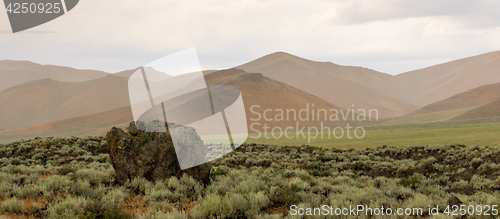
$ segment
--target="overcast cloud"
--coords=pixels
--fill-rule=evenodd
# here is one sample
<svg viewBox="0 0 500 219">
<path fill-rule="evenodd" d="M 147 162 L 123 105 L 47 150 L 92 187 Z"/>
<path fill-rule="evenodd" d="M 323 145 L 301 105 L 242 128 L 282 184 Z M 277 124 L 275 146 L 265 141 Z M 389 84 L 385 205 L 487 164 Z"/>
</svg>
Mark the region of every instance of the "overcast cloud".
<svg viewBox="0 0 500 219">
<path fill-rule="evenodd" d="M 44 64 L 53 64 L 80 68 L 97 69 L 113 72 L 137 67 L 170 53 L 196 46 L 203 69 L 230 68 L 276 51 L 283 51 L 309 59 L 320 61 L 330 61 L 337 64 L 361 66 L 392 74 L 396 74 L 456 59 L 480 54 L 500 49 L 500 0 L 473 0 L 413 1 L 405 0 L 359 1 L 337 1 L 315 0 L 307 1 L 285 0 L 249 0 L 245 1 L 225 0 L 181 1 L 150 0 L 146 1 L 130 0 L 82 0 L 74 9 L 64 16 L 45 24 L 20 33 L 11 34 L 6 12 L 0 13 L 0 59 L 28 60 Z"/>
</svg>

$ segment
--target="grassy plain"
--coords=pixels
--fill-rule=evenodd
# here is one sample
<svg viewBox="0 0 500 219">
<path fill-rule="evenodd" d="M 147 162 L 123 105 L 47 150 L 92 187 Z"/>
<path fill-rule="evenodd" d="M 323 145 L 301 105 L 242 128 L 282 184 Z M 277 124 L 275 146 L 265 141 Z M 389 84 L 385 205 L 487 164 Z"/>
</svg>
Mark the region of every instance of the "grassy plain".
<svg viewBox="0 0 500 219">
<path fill-rule="evenodd" d="M 262 132 L 259 138 L 259 133 L 253 133 L 249 135 L 247 142 L 263 144 L 282 145 L 313 145 L 327 148 L 354 149 L 374 148 L 385 145 L 390 146 L 441 145 L 460 144 L 496 147 L 500 146 L 500 121 L 494 120 L 485 120 L 483 121 L 470 121 L 446 122 L 419 124 L 390 126 L 365 127 L 365 136 L 360 139 L 354 137 L 351 139 L 347 137 L 346 130 L 344 127 L 344 137 L 336 139 L 330 131 L 330 138 L 327 131 L 320 133 L 313 132 L 309 133 L 305 132 L 304 135 L 293 132 L 287 132 L 288 136 L 293 136 L 293 138 L 287 138 L 284 134 L 279 138 L 272 137 L 272 134 L 279 137 L 280 133 L 267 133 L 267 139 Z M 341 137 L 341 131 L 337 130 L 334 136 Z M 361 136 L 362 131 L 358 129 L 358 136 Z M 353 135 L 353 129 L 351 129 L 351 138 Z M 308 136 L 312 137 L 308 141 Z M 320 137 L 323 133 L 323 138 Z"/>
</svg>

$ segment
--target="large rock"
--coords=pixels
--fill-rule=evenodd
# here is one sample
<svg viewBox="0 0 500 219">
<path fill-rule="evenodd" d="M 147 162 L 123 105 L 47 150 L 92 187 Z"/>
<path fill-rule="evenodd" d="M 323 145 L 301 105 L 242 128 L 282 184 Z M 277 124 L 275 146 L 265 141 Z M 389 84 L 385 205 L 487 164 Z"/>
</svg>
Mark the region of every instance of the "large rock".
<svg viewBox="0 0 500 219">
<path fill-rule="evenodd" d="M 167 178 L 173 176 L 180 177 L 185 173 L 206 185 L 210 183 L 209 175 L 212 165 L 205 160 L 201 161 L 202 164 L 185 170 L 181 170 L 177 155 L 178 153 L 182 158 L 181 162 L 192 162 L 193 159 L 198 159 L 196 162 L 200 163 L 200 157 L 205 158 L 206 151 L 203 148 L 203 143 L 193 128 L 182 126 L 176 126 L 170 131 L 178 136 L 182 136 L 182 139 L 177 138 L 177 145 L 185 145 L 181 148 L 177 147 L 177 154 L 168 128 L 166 133 L 144 132 L 140 130 L 146 130 L 144 123 L 138 123 L 139 129 L 137 128 L 135 123 L 131 122 L 126 132 L 121 129 L 114 127 L 106 134 L 107 141 L 110 151 L 110 155 L 113 166 L 116 172 L 116 182 L 122 185 L 128 180 L 137 177 L 143 177 L 150 181 Z M 161 125 L 165 124 L 161 121 Z"/>
</svg>

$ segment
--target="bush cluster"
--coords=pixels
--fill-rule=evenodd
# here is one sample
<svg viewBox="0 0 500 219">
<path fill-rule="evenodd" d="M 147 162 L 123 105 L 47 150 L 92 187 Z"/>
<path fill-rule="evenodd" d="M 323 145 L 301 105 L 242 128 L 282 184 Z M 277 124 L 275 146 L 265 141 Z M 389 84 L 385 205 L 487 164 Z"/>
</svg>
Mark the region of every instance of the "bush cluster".
<svg viewBox="0 0 500 219">
<path fill-rule="evenodd" d="M 115 173 L 106 149 L 106 140 L 101 137 L 82 138 L 73 137 L 69 138 L 38 138 L 20 141 L 0 146 L 0 183 L 1 213 L 39 218 L 276 218 L 287 217 L 289 205 L 308 206 L 318 206 L 326 204 L 336 207 L 346 207 L 359 204 L 375 207 L 407 208 L 420 207 L 427 211 L 429 205 L 445 206 L 452 195 L 457 197 L 466 205 L 500 205 L 500 148 L 474 147 L 462 145 L 401 147 L 383 147 L 361 150 L 328 149 L 309 146 L 274 146 L 250 144 L 241 146 L 235 151 L 213 161 L 213 166 L 210 177 L 212 183 L 206 187 L 187 175 L 151 182 L 139 177 L 129 181 L 122 187 L 114 184 Z M 32 208 L 24 208 L 28 201 L 43 199 L 43 203 L 33 203 Z"/>
</svg>

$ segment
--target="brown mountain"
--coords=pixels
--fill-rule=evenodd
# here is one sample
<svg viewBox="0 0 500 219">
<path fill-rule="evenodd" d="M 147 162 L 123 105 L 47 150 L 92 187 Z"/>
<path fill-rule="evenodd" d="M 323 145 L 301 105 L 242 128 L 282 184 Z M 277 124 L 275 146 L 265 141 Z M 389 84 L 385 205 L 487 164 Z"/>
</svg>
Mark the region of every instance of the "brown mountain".
<svg viewBox="0 0 500 219">
<path fill-rule="evenodd" d="M 80 82 L 64 82 L 48 79 L 44 79 L 28 82 L 8 89 L 0 92 L 0 125 L 0 129 L 7 130 L 17 129 L 53 121 L 82 116 L 110 110 L 129 105 L 128 90 L 127 85 L 128 79 L 118 76 L 108 75 L 108 76 L 90 81 Z"/>
<path fill-rule="evenodd" d="M 49 65 L 43 65 L 27 61 L 22 61 L 0 60 L 0 91 L 4 90 L 11 87 L 25 83 L 30 81 L 48 78 L 56 81 L 73 82 L 81 82 L 95 79 L 107 76 L 109 74 L 105 72 L 93 70 L 82 70 L 65 67 Z"/>
<path fill-rule="evenodd" d="M 269 127 L 277 127 L 284 128 L 290 126 L 297 128 L 297 121 L 299 126 L 314 126 L 321 127 L 321 121 L 326 126 L 335 126 L 346 123 L 342 121 L 331 121 L 336 119 L 330 119 L 330 110 L 347 113 L 348 112 L 317 97 L 280 82 L 268 78 L 259 73 L 248 73 L 242 70 L 236 69 L 230 69 L 207 74 L 205 76 L 206 84 L 213 85 L 231 85 L 239 89 L 243 98 L 248 126 L 257 123 L 254 129 L 263 130 L 265 123 Z M 166 99 L 167 96 L 177 96 L 166 102 L 167 120 L 178 124 L 187 124 L 208 117 L 213 112 L 204 105 L 210 101 L 204 90 L 199 90 L 186 93 L 183 89 L 179 89 L 156 99 Z M 211 91 L 212 101 L 219 103 L 213 108 L 226 108 L 217 105 L 229 106 L 238 97 L 233 95 L 230 89 L 218 89 L 212 87 Z M 151 110 L 143 115 L 141 119 L 145 121 L 163 118 L 161 107 L 159 105 L 157 110 Z M 314 121 L 312 118 L 312 109 L 322 109 L 326 110 L 328 115 L 326 120 L 324 110 L 320 116 L 322 118 L 319 121 L 316 114 Z M 206 86 L 204 81 L 196 78 L 191 78 L 191 85 L 198 87 Z M 303 111 L 301 119 L 299 117 L 299 111 Z M 348 120 L 352 120 L 352 109 L 350 116 Z M 264 113 L 268 120 L 264 120 Z M 345 120 L 340 118 L 337 120 Z M 279 117 L 283 115 L 284 118 Z"/>
<path fill-rule="evenodd" d="M 131 107 L 128 106 L 117 109 L 84 116 L 60 120 L 48 122 L 15 130 L 7 131 L 0 131 L 0 143 L 7 143 L 22 139 L 28 139 L 36 137 L 67 136 L 81 136 L 98 135 L 103 136 L 114 126 L 125 128 L 129 122 L 133 120 L 130 108 Z"/>
<path fill-rule="evenodd" d="M 419 106 L 423 106 L 440 101 L 458 94 L 481 86 L 500 82 L 500 51 L 496 51 L 480 55 L 453 61 L 397 75 L 397 82 L 405 88 L 399 92 L 393 93 L 393 96 Z"/>
<path fill-rule="evenodd" d="M 385 119 L 378 122 L 377 125 L 392 125 L 417 123 L 440 122 L 450 120 L 461 120 L 476 119 L 496 117 L 500 109 L 499 105 L 494 103 L 500 98 L 500 83 L 486 85 L 460 93 L 441 101 L 430 104 L 412 113 L 399 117 Z"/>
<path fill-rule="evenodd" d="M 272 127 L 277 127 L 296 126 L 297 121 L 300 126 L 320 126 L 320 122 L 323 121 L 325 125 L 334 126 L 346 123 L 342 121 L 336 121 L 324 120 L 324 114 L 321 114 L 321 119 L 318 121 L 312 121 L 312 109 L 324 109 L 329 110 L 333 109 L 347 113 L 345 110 L 322 99 L 286 84 L 266 77 L 259 73 L 248 73 L 242 70 L 236 69 L 229 69 L 211 73 L 205 76 L 207 84 L 214 85 L 220 84 L 227 85 L 231 85 L 240 89 L 244 101 L 247 119 L 249 125 L 253 122 L 258 122 L 262 125 L 265 123 Z M 279 110 L 283 110 L 285 114 L 287 110 L 298 112 L 301 110 L 305 111 L 309 105 L 309 121 L 301 121 L 297 116 L 297 119 L 292 119 L 293 114 L 291 112 L 287 121 L 276 121 L 275 116 L 281 113 Z M 254 111 L 263 116 L 264 110 L 268 110 L 267 117 L 273 119 L 273 121 L 265 121 L 263 117 L 258 121 L 253 121 L 250 119 L 257 119 L 258 115 Z M 254 112 L 251 111 L 252 106 L 256 106 L 253 109 Z"/>
<path fill-rule="evenodd" d="M 482 119 L 498 117 L 500 117 L 500 99 L 495 100 L 468 111 L 452 119 L 453 120 L 465 120 Z"/>
<path fill-rule="evenodd" d="M 480 106 L 500 98 L 500 82 L 495 84 L 485 85 L 468 91 L 457 94 L 447 99 L 430 104 L 410 114 L 422 114 L 435 112 L 452 110 L 464 108 L 468 108 Z"/>
<path fill-rule="evenodd" d="M 295 126 L 298 121 L 300 126 L 320 126 L 320 121 L 307 121 L 293 120 L 292 115 L 288 121 L 266 121 L 262 118 L 258 121 L 251 121 L 258 116 L 249 109 L 254 105 L 261 106 L 252 110 L 262 115 L 264 110 L 271 109 L 266 115 L 274 119 L 277 114 L 276 109 L 299 111 L 306 108 L 308 103 L 310 109 L 308 113 L 310 117 L 312 109 L 335 109 L 346 114 L 346 111 L 317 97 L 280 82 L 267 78 L 261 74 L 249 73 L 236 69 L 230 69 L 216 72 L 205 75 L 207 83 L 213 85 L 221 84 L 234 86 L 240 89 L 244 101 L 248 124 L 258 122 L 262 124 L 253 127 L 257 130 L 262 130 L 264 123 L 271 127 L 278 127 Z M 43 111 L 41 106 L 37 111 L 42 112 L 53 117 L 51 121 L 14 130 L 0 132 L 0 138 L 3 142 L 16 140 L 22 138 L 29 138 L 37 136 L 104 135 L 111 126 L 123 126 L 133 119 L 130 106 L 125 106 L 120 108 L 84 116 L 53 121 L 54 114 L 47 110 Z M 71 89 L 79 90 L 81 84 L 93 82 L 73 83 L 69 86 L 64 86 L 64 82 L 57 82 L 49 80 L 30 82 L 31 86 L 22 86 L 18 89 L 29 87 L 40 87 L 40 84 L 44 84 L 52 91 L 51 95 L 44 93 L 36 97 L 43 99 L 43 96 L 57 96 L 56 93 L 62 95 L 61 99 L 76 100 L 71 102 L 78 108 L 97 104 L 88 102 L 91 98 L 87 95 L 63 97 Z M 116 76 L 108 76 L 94 81 L 95 85 L 86 84 L 98 89 L 99 82 L 107 85 L 103 87 L 117 86 L 116 93 L 129 94 L 121 89 L 119 85 L 123 83 L 124 77 Z M 59 106 L 61 112 L 67 112 L 65 101 L 60 103 L 56 100 L 42 100 L 38 102 L 48 102 L 45 107 L 52 105 Z M 336 126 L 346 122 L 324 120 L 322 115 L 324 126 Z M 23 118 L 14 114 L 8 121 L 15 121 Z M 113 95 L 108 96 L 119 99 L 129 99 Z M 18 107 L 18 111 L 29 107 Z M 100 81 L 104 79 L 109 80 L 105 83 Z M 25 101 L 29 103 L 37 98 Z M 81 111 L 90 112 L 88 108 Z"/>
<path fill-rule="evenodd" d="M 394 76 L 361 67 L 344 66 L 338 65 L 328 62 L 316 62 L 305 59 L 282 52 L 277 52 L 236 67 L 245 71 L 261 73 L 267 77 L 280 81 L 309 93 L 331 103 L 346 109 L 353 108 L 353 103 L 355 109 L 378 109 L 380 118 L 400 116 L 408 113 L 419 108 L 409 103 L 395 98 L 388 94 L 398 93 L 402 88 L 397 82 Z"/>
</svg>

